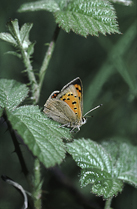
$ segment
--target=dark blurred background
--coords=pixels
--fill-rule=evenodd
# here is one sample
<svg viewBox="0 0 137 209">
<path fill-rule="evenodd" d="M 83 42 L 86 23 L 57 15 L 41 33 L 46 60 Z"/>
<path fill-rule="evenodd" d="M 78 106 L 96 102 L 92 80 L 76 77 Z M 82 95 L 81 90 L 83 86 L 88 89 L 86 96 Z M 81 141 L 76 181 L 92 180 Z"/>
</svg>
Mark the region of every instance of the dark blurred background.
<svg viewBox="0 0 137 209">
<path fill-rule="evenodd" d="M 132 145 L 137 145 L 137 114 L 136 110 L 137 94 L 137 72 L 136 68 L 137 64 L 137 54 L 136 49 L 137 45 L 136 10 L 136 1 L 133 1 L 135 5 L 129 7 L 118 4 L 114 4 L 118 18 L 119 27 L 122 35 L 115 34 L 103 36 L 100 33 L 98 37 L 89 36 L 85 38 L 72 32 L 68 34 L 61 29 L 57 40 L 54 52 L 49 64 L 44 81 L 39 104 L 42 108 L 51 92 L 55 90 L 59 90 L 66 84 L 79 75 L 83 83 L 84 91 L 83 99 L 84 103 L 84 113 L 102 102 L 103 106 L 91 113 L 87 123 L 81 127 L 81 131 L 75 135 L 76 139 L 82 137 L 91 139 L 99 143 L 104 140 L 117 139 L 126 141 L 130 141 Z M 104 201 L 100 198 L 90 193 L 91 186 L 81 189 L 79 185 L 78 178 L 80 170 L 70 156 L 66 156 L 65 162 L 53 169 L 45 169 L 42 165 L 42 177 L 44 178 L 43 193 L 43 208 L 55 208 L 88 209 L 87 203 L 83 203 L 79 195 L 76 191 L 80 192 L 93 206 L 93 208 L 104 208 Z M 30 1 L 16 1 L 14 0 L 10 1 L 6 0 L 1 2 L 0 13 L 0 32 L 7 32 L 7 28 L 6 24 L 10 18 L 13 19 L 18 18 L 20 26 L 26 22 L 30 22 L 34 24 L 30 34 L 30 40 L 35 43 L 35 51 L 33 57 L 33 66 L 36 73 L 39 72 L 47 48 L 46 44 L 51 41 L 56 25 L 52 14 L 45 11 L 36 12 L 18 13 L 17 10 L 22 4 Z M 19 183 L 27 190 L 28 187 L 21 169 L 16 153 L 14 153 L 14 147 L 12 143 L 11 137 L 7 129 L 5 122 L 1 118 L 0 133 L 0 175 L 5 174 Z M 29 83 L 27 77 L 23 72 L 24 66 L 21 60 L 14 56 L 5 54 L 8 51 L 13 50 L 13 47 L 7 43 L 0 40 L 0 78 L 14 79 L 22 83 Z M 23 200 L 20 194 L 12 187 L 4 182 L 0 178 L 0 209 L 8 209 L 21 208 Z M 137 205 L 137 191 L 131 186 L 125 185 L 123 192 L 113 199 L 112 204 L 112 208 L 136 209 Z M 20 140 L 22 151 L 29 169 L 33 174 L 33 157 L 25 145 Z M 64 182 L 63 178 L 69 182 L 67 187 Z M 72 189 L 70 185 L 74 186 L 76 190 Z"/>
</svg>

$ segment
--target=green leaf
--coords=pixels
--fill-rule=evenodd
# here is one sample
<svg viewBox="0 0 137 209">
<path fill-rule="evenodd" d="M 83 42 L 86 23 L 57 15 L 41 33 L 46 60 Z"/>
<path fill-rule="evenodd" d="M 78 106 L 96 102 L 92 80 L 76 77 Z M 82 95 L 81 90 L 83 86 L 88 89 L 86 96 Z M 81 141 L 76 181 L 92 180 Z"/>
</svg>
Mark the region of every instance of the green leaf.
<svg viewBox="0 0 137 209">
<path fill-rule="evenodd" d="M 90 182 L 92 184 L 96 183 L 100 183 L 100 182 L 105 180 L 106 179 L 111 179 L 111 174 L 107 172 L 104 169 L 102 173 L 102 170 L 100 168 L 96 168 L 95 165 L 93 169 L 93 167 L 91 168 L 86 169 L 88 168 L 86 168 L 82 169 L 81 173 L 81 177 L 80 181 L 82 186 L 83 187 L 87 186 Z"/>
<path fill-rule="evenodd" d="M 21 54 L 18 53 L 13 51 L 9 51 L 4 54 L 8 54 L 16 56 L 19 58 L 21 58 Z"/>
<path fill-rule="evenodd" d="M 0 107 L 9 109 L 10 110 L 14 110 L 27 96 L 29 90 L 26 86 L 26 85 L 20 83 L 15 81 L 15 80 L 0 79 Z"/>
<path fill-rule="evenodd" d="M 108 34 L 113 33 L 120 33 L 118 29 L 118 26 L 116 22 L 116 17 L 113 6 L 107 1 L 97 0 L 92 1 L 86 0 L 78 0 L 74 1 L 69 1 L 67 4 L 67 1 L 64 1 L 64 6 L 62 3 L 61 6 L 62 6 L 60 10 L 55 13 L 56 21 L 59 25 L 61 27 L 67 32 L 71 30 L 77 33 L 86 37 L 88 34 L 98 36 L 99 31 L 105 35 L 107 32 Z"/>
<path fill-rule="evenodd" d="M 21 27 L 20 31 L 20 35 L 22 43 L 23 43 L 23 42 L 28 40 L 28 36 L 31 29 L 33 25 L 32 23 L 26 23 Z"/>
<path fill-rule="evenodd" d="M 104 36 L 107 32 L 108 34 L 115 33 L 120 33 L 118 29 L 118 25 L 116 21 L 116 17 L 115 12 L 113 6 L 108 2 L 110 1 L 94 0 L 74 0 L 76 1 L 70 0 L 71 1 L 66 0 L 62 1 L 63 0 L 49 1 L 45 0 L 45 1 L 32 2 L 27 4 L 23 4 L 19 10 L 20 12 L 27 11 L 47 10 L 48 11 L 53 12 L 54 16 L 55 16 L 56 22 L 59 26 L 67 32 L 70 32 L 70 30 L 85 37 L 89 34 L 92 35 L 98 36 L 99 32 L 104 34 Z"/>
<path fill-rule="evenodd" d="M 106 199 L 114 195 L 116 196 L 118 192 L 121 192 L 123 187 L 123 182 L 125 182 L 135 186 L 137 186 L 137 173 L 136 175 L 137 167 L 137 147 L 133 147 L 133 146 L 126 143 L 108 142 L 103 142 L 103 146 L 99 145 L 95 142 L 89 139 L 85 140 L 85 139 L 74 140 L 74 143 L 67 143 L 67 151 L 71 154 L 73 158 L 82 169 L 81 174 L 80 180 L 82 188 L 83 187 L 89 184 L 92 184 L 92 192 L 98 195 L 98 196 L 102 196 Z"/>
<path fill-rule="evenodd" d="M 72 156 L 76 161 L 78 165 L 79 166 L 84 169 L 85 168 L 91 168 L 91 165 L 96 168 L 98 168 L 105 171 L 109 173 L 111 173 L 112 168 L 112 164 L 110 156 L 107 153 L 103 148 L 101 145 L 99 145 L 93 141 L 89 139 L 85 140 L 86 139 L 81 139 L 77 140 L 73 140 L 75 141 L 72 143 L 68 143 L 67 145 L 69 153 L 71 153 Z"/>
<path fill-rule="evenodd" d="M 122 4 L 126 6 L 130 6 L 134 3 L 133 2 L 132 0 L 110 0 L 114 3 L 117 3 Z"/>
<path fill-rule="evenodd" d="M 8 22 L 8 28 L 11 34 L 7 33 L 0 33 L 0 38 L 5 41 L 10 43 L 20 50 L 20 51 L 24 50 L 24 52 L 28 52 L 28 55 L 31 55 L 34 51 L 34 44 L 36 43 L 31 43 L 29 40 L 29 33 L 33 25 L 32 23 L 26 23 L 22 26 L 20 30 L 19 31 L 19 27 L 18 20 L 16 19 Z M 10 55 L 10 53 L 19 57 L 19 58 L 22 56 L 17 53 L 9 52 Z"/>
<path fill-rule="evenodd" d="M 135 186 L 136 188 L 137 186 L 137 147 L 125 142 L 120 143 L 121 139 L 118 138 L 114 140 L 116 141 L 103 142 L 102 144 L 105 149 L 110 153 L 111 157 L 113 160 L 113 165 L 115 168 L 113 171 L 114 175 L 117 176 L 118 179 L 122 180 L 127 183 Z"/>
<path fill-rule="evenodd" d="M 47 0 L 42 0 L 44 1 L 39 1 L 27 3 L 23 4 L 18 10 L 18 12 L 22 12 L 33 11 L 46 10 L 50 12 L 57 12 L 55 11 L 59 10 L 58 2 L 54 0 L 49 0 L 51 1 Z"/>
<path fill-rule="evenodd" d="M 24 49 L 26 50 L 27 49 L 30 53 L 31 55 L 34 51 L 34 44 L 29 41 L 29 33 L 33 25 L 32 23 L 26 23 L 21 27 L 20 32 L 21 42 Z"/>
<path fill-rule="evenodd" d="M 90 183 L 94 185 L 94 188 L 92 185 L 92 192 L 100 196 L 101 195 L 105 198 L 109 198 L 111 193 L 115 194 L 116 195 L 120 190 L 121 192 L 121 187 L 117 188 L 114 193 L 113 192 L 110 187 L 111 186 L 113 181 L 112 174 L 112 162 L 111 158 L 102 146 L 99 145 L 93 141 L 89 139 L 85 140 L 86 139 L 81 139 L 77 140 L 73 140 L 75 141 L 72 143 L 68 143 L 67 146 L 67 151 L 71 154 L 73 158 L 82 169 L 80 180 L 82 188 Z M 101 190 L 100 186 L 97 185 L 106 185 Z M 109 183 L 108 179 L 110 179 Z"/>
<path fill-rule="evenodd" d="M 49 119 L 43 114 L 39 110 L 38 106 L 22 106 L 13 111 L 6 110 L 7 115 L 10 122 L 13 128 L 13 129 L 17 130 L 18 134 L 22 137 L 25 143 L 29 148 L 35 156 L 37 156 L 40 161 L 46 166 L 44 167 L 50 167 L 55 165 L 56 163 L 60 164 L 65 157 L 65 152 L 64 143 L 62 142 L 62 138 L 70 138 L 70 134 L 68 129 L 63 128 L 59 128 L 59 124 L 58 124 L 53 121 Z"/>
<path fill-rule="evenodd" d="M 107 179 L 103 180 L 102 178 L 102 180 L 92 186 L 92 192 L 96 194 L 98 194 L 98 196 L 102 196 L 102 194 L 104 194 L 104 198 L 106 199 L 115 195 L 116 196 L 118 192 L 121 192 L 123 188 L 123 182 L 119 180 L 115 179 Z"/>
<path fill-rule="evenodd" d="M 21 42 L 20 34 L 19 29 L 18 20 L 16 19 L 14 20 L 10 20 L 7 24 L 9 30 L 12 36 L 17 42 Z"/>
<path fill-rule="evenodd" d="M 15 47 L 17 45 L 16 40 L 13 38 L 11 34 L 7 33 L 0 33 L 0 39 L 1 39 L 14 45 Z"/>
<path fill-rule="evenodd" d="M 27 52 L 29 56 L 33 54 L 34 52 L 34 47 L 35 43 L 31 43 L 28 47 Z"/>
</svg>

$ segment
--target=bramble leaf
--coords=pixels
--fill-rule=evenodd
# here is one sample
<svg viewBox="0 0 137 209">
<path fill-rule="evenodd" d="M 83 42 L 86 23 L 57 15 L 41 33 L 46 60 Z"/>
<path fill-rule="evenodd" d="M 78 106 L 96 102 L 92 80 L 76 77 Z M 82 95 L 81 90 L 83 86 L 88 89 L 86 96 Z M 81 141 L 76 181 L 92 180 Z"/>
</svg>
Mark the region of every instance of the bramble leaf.
<svg viewBox="0 0 137 209">
<path fill-rule="evenodd" d="M 103 142 L 102 145 L 107 151 L 111 156 L 111 157 L 113 160 L 113 166 L 117 168 L 113 170 L 114 175 L 118 177 L 117 178 L 133 186 L 137 187 L 137 147 L 134 146 L 129 143 L 122 142 L 118 142 L 122 140 L 118 139 L 115 141 Z"/>
<path fill-rule="evenodd" d="M 137 177 L 136 173 L 137 169 L 137 147 L 132 147 L 134 146 L 124 143 L 119 143 L 115 142 L 111 143 L 103 142 L 103 146 L 99 145 L 95 142 L 89 139 L 85 140 L 85 139 L 74 140 L 73 144 L 68 142 L 66 150 L 71 154 L 73 158 L 82 169 L 81 174 L 80 180 L 82 188 L 83 187 L 89 184 L 92 184 L 92 192 L 98 195 L 98 196 L 102 196 L 106 199 L 114 195 L 116 196 L 118 192 L 121 192 L 123 187 L 123 182 L 125 182 L 135 186 L 137 186 Z"/>
<path fill-rule="evenodd" d="M 63 0 L 54 0 L 50 1 L 44 0 L 46 1 L 40 1 L 23 4 L 18 11 L 21 12 L 27 11 L 31 11 L 46 10 L 52 12 L 55 17 L 55 20 L 58 25 L 67 32 L 70 32 L 70 30 L 85 37 L 90 34 L 91 35 L 99 36 L 98 35 L 99 32 L 105 35 L 107 32 L 108 34 L 115 33 L 120 33 L 118 27 L 118 25 L 116 21 L 116 17 L 115 12 L 113 7 L 110 3 L 109 1 L 95 0 L 76 0 L 74 1 L 70 0 L 70 1 L 66 0 L 62 1 Z"/>
<path fill-rule="evenodd" d="M 31 29 L 33 25 L 32 23 L 26 23 L 21 27 L 20 31 L 20 35 L 22 43 L 25 41 L 27 42 L 28 40 L 28 36 Z M 29 43 L 30 43 L 30 42 L 29 41 Z"/>
<path fill-rule="evenodd" d="M 132 0 L 110 0 L 114 3 L 117 3 L 122 4 L 126 6 L 130 6 L 134 3 L 133 2 Z"/>
<path fill-rule="evenodd" d="M 33 25 L 32 23 L 25 23 L 19 30 L 19 26 L 18 21 L 17 19 L 13 20 L 10 20 L 7 25 L 9 30 L 11 34 L 7 33 L 0 33 L 0 38 L 5 41 L 10 43 L 20 50 L 20 51 L 24 50 L 24 54 L 26 52 L 28 52 L 28 55 L 31 55 L 33 53 L 34 49 L 34 43 L 31 43 L 29 40 L 29 33 Z M 10 54 L 20 57 L 18 58 L 22 57 L 17 53 L 9 52 L 9 54 L 12 53 Z"/>
<path fill-rule="evenodd" d="M 14 51 L 9 51 L 4 54 L 7 54 L 13 55 L 19 58 L 21 58 L 21 54 L 18 53 Z"/>
<path fill-rule="evenodd" d="M 15 46 L 17 45 L 17 42 L 16 41 L 11 34 L 7 33 L 0 33 L 0 39 L 2 39 L 2 40 L 10 43 Z"/>
<path fill-rule="evenodd" d="M 19 7 L 18 12 L 22 12 L 33 11 L 46 10 L 50 12 L 55 12 L 60 9 L 58 5 L 58 1 L 54 0 L 49 0 L 51 1 L 47 0 L 42 0 L 44 1 L 39 1 L 26 3 L 22 4 L 20 8 Z"/>
<path fill-rule="evenodd" d="M 60 27 L 62 27 L 67 33 L 71 30 L 85 37 L 89 34 L 92 35 L 98 36 L 99 32 L 105 35 L 106 33 L 110 34 L 111 33 L 120 33 L 117 26 L 118 26 L 116 22 L 116 17 L 113 6 L 107 1 L 97 0 L 92 1 L 84 0 L 78 0 L 74 1 L 70 1 L 68 4 L 65 2 L 61 5 L 61 9 L 55 13 L 56 23 L 58 23 Z"/>
<path fill-rule="evenodd" d="M 18 20 L 16 19 L 14 20 L 10 20 L 7 24 L 9 30 L 12 36 L 16 41 L 17 42 L 21 42 L 20 34 L 19 29 Z"/>
<path fill-rule="evenodd" d="M 0 107 L 9 109 L 10 110 L 14 110 L 27 96 L 29 90 L 26 86 L 25 84 L 22 84 L 14 80 L 0 79 Z"/>
<path fill-rule="evenodd" d="M 7 117 L 11 124 L 13 128 L 17 131 L 19 135 L 23 138 L 24 142 L 32 152 L 34 156 L 38 157 L 38 158 L 45 166 L 46 167 L 51 167 L 55 165 L 56 163 L 60 164 L 65 157 L 65 151 L 64 144 L 61 138 L 65 138 L 69 139 L 70 135 L 68 130 L 64 128 L 59 128 L 59 125 L 53 121 L 49 119 L 43 114 L 39 110 L 38 106 L 22 106 L 13 111 L 6 110 Z"/>
<path fill-rule="evenodd" d="M 60 128 L 58 123 L 47 118 L 44 113 L 41 113 L 38 106 L 32 106 L 34 105 L 17 107 L 26 97 L 28 93 L 28 88 L 24 85 L 17 82 L 13 80 L 1 79 L 0 82 L 0 115 L 2 115 L 4 109 L 4 114 L 6 114 L 6 118 L 10 121 L 12 128 L 17 131 L 17 133 L 21 136 L 25 143 L 32 152 L 34 156 L 37 156 L 40 161 L 46 166 L 44 167 L 49 167 L 53 166 L 57 163 L 60 164 L 65 157 L 65 149 L 64 144 L 62 140 L 64 139 L 69 140 L 70 138 L 70 134 L 69 129 L 65 128 Z"/>
</svg>

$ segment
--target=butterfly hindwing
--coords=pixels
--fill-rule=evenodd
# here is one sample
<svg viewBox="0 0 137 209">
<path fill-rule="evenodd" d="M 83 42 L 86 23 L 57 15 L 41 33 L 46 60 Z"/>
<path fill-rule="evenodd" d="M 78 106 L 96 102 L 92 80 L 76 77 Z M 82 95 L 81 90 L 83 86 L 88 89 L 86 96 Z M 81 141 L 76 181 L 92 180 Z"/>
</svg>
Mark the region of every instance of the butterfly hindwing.
<svg viewBox="0 0 137 209">
<path fill-rule="evenodd" d="M 57 98 L 56 99 L 56 95 L 59 95 L 60 94 L 59 91 L 54 91 L 49 97 L 44 106 L 44 110 L 43 110 L 46 115 L 50 118 L 51 118 L 56 121 L 62 124 L 67 124 L 65 125 L 69 124 L 68 125 L 74 124 L 76 120 L 76 116 L 72 110 L 68 105 L 68 104 Z"/>
</svg>

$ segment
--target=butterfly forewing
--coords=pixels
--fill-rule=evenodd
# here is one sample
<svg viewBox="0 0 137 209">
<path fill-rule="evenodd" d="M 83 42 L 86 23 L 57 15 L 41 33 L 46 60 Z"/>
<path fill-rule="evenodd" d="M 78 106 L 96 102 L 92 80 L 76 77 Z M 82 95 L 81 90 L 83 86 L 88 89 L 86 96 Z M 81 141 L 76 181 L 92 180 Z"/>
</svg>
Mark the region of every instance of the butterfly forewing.
<svg viewBox="0 0 137 209">
<path fill-rule="evenodd" d="M 75 85 L 74 86 L 76 90 L 78 95 L 81 108 L 81 113 L 83 113 L 83 88 L 81 79 L 78 77 L 76 78 L 63 87 L 61 91 L 62 92 L 71 85 Z"/>
<path fill-rule="evenodd" d="M 69 86 L 59 93 L 56 98 L 57 98 L 64 102 L 68 104 L 69 108 L 71 108 L 71 110 L 72 110 L 74 114 L 73 114 L 70 116 L 74 118 L 75 117 L 76 117 L 76 121 L 82 120 L 81 119 L 82 115 L 81 110 L 81 105 L 79 96 L 77 91 L 74 85 L 71 85 Z"/>
</svg>

